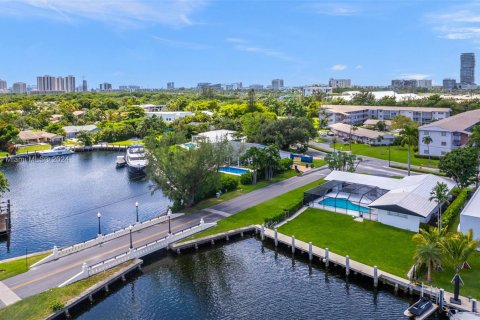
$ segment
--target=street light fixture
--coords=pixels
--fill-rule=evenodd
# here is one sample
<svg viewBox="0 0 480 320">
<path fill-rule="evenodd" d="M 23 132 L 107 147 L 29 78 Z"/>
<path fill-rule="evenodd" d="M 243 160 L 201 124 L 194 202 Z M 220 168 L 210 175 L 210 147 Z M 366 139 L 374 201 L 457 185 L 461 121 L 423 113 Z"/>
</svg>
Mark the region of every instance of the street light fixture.
<svg viewBox="0 0 480 320">
<path fill-rule="evenodd" d="M 101 232 L 101 213 L 99 212 L 97 213 L 98 223 L 98 235 L 99 235 L 103 234 Z"/>
<path fill-rule="evenodd" d="M 139 221 L 139 214 L 138 209 L 139 205 L 137 201 L 135 204 L 136 208 L 136 223 L 140 222 Z"/>
<path fill-rule="evenodd" d="M 133 249 L 132 232 L 133 227 L 131 224 L 129 227 L 130 244 L 130 249 Z"/>
<path fill-rule="evenodd" d="M 168 220 L 168 231 L 169 229 L 168 233 L 170 234 L 172 233 L 171 230 L 171 217 L 172 211 L 170 207 L 167 212 Z"/>
</svg>

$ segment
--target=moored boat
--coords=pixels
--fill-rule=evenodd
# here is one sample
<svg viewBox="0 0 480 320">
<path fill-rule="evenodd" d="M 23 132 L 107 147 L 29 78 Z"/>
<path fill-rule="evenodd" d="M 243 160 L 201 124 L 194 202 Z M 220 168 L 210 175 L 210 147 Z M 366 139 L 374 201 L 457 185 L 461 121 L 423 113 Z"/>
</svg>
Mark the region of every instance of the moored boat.
<svg viewBox="0 0 480 320">
<path fill-rule="evenodd" d="M 404 315 L 410 318 L 416 319 L 417 320 L 421 320 L 426 318 L 434 312 L 438 307 L 438 306 L 431 301 L 431 300 L 424 297 L 421 297 L 416 303 L 411 306 L 406 310 L 405 309 Z"/>
<path fill-rule="evenodd" d="M 125 159 L 128 171 L 131 175 L 145 175 L 145 169 L 148 165 L 148 161 L 146 157 L 145 151 L 142 145 L 133 145 L 128 148 L 126 152 Z"/>
<path fill-rule="evenodd" d="M 64 146 L 57 146 L 50 150 L 39 151 L 38 154 L 43 157 L 48 157 L 61 156 L 70 155 L 74 153 L 74 152 Z"/>
</svg>

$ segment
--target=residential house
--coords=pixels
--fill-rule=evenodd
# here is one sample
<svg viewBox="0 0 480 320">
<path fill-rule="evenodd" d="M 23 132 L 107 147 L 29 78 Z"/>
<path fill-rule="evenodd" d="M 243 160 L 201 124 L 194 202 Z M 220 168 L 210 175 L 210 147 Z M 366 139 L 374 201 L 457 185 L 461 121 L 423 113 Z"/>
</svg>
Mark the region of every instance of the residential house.
<svg viewBox="0 0 480 320">
<path fill-rule="evenodd" d="M 341 123 L 337 123 L 329 126 L 331 131 L 337 135 L 343 138 L 351 139 L 358 142 L 371 145 L 389 145 L 393 144 L 395 138 L 396 137 L 386 132 L 377 131 L 359 127 L 354 127 L 348 124 Z"/>
<path fill-rule="evenodd" d="M 66 138 L 70 139 L 76 137 L 78 133 L 82 132 L 83 131 L 91 133 L 94 133 L 100 130 L 96 125 L 82 125 L 78 126 L 67 126 L 63 127 L 66 133 Z"/>
<path fill-rule="evenodd" d="M 59 144 L 63 142 L 63 136 L 56 134 L 43 131 L 35 131 L 27 130 L 25 131 L 20 131 L 18 136 L 21 141 L 25 144 L 37 144 L 42 143 Z"/>
</svg>

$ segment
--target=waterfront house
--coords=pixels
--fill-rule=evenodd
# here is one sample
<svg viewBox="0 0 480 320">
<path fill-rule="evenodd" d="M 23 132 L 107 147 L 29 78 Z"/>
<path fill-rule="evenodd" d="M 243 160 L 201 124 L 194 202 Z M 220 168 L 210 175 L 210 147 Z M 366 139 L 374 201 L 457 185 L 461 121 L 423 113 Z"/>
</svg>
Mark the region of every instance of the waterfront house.
<svg viewBox="0 0 480 320">
<path fill-rule="evenodd" d="M 431 174 L 409 176 L 399 179 L 339 171 L 333 171 L 325 178 L 326 183 L 305 192 L 304 197 L 304 203 L 309 206 L 335 212 L 364 217 L 388 225 L 418 233 L 420 223 L 429 223 L 433 216 L 436 220 L 439 205 L 434 201 L 430 201 L 431 193 L 437 182 L 444 182 L 450 191 L 455 185 L 451 180 Z"/>
<path fill-rule="evenodd" d="M 245 137 L 239 138 L 236 135 L 236 131 L 228 130 L 212 130 L 214 131 L 209 131 L 201 133 L 192 137 L 192 142 L 204 141 L 212 143 L 216 143 L 224 141 L 232 141 L 234 140 L 245 141 Z"/>
<path fill-rule="evenodd" d="M 463 233 L 467 233 L 471 229 L 473 232 L 473 238 L 480 240 L 480 189 L 479 187 L 465 206 L 462 211 L 460 215 L 460 222 L 457 230 Z"/>
<path fill-rule="evenodd" d="M 389 145 L 393 144 L 395 138 L 392 134 L 385 132 L 377 131 L 359 127 L 356 127 L 355 130 L 348 124 L 341 123 L 337 123 L 329 126 L 330 130 L 338 136 L 356 141 L 362 143 L 373 145 Z"/>
<path fill-rule="evenodd" d="M 92 133 L 94 133 L 100 130 L 96 125 L 82 125 L 78 126 L 67 126 L 63 127 L 66 133 L 66 138 L 70 139 L 76 137 L 78 133 L 83 132 L 81 131 Z"/>
<path fill-rule="evenodd" d="M 28 130 L 24 131 L 20 131 L 18 137 L 19 135 L 19 139 L 25 144 L 29 144 L 32 145 L 42 143 L 58 144 L 62 143 L 63 139 L 63 136 L 56 134 L 43 131 L 35 131 Z"/>
</svg>

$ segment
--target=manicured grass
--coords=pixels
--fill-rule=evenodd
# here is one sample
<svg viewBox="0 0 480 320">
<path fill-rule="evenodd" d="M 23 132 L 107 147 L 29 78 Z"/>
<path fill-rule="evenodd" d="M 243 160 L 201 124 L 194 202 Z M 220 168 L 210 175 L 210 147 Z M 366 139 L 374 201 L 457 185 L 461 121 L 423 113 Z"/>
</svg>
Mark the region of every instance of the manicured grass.
<svg viewBox="0 0 480 320">
<path fill-rule="evenodd" d="M 317 168 L 321 167 L 327 164 L 325 160 L 321 159 L 313 159 L 313 163 L 314 167 Z M 308 163 L 309 167 L 312 163 L 302 162 L 300 163 L 303 165 L 307 165 Z"/>
<path fill-rule="evenodd" d="M 469 270 L 465 269 L 465 270 L 460 271 L 460 275 L 464 283 L 464 285 L 460 287 L 460 294 L 465 297 L 470 296 L 480 300 L 480 252 L 475 252 L 468 260 L 469 265 L 470 263 L 471 269 Z M 433 280 L 432 285 L 435 287 L 442 288 L 449 292 L 453 292 L 453 285 L 451 281 L 455 273 L 453 269 L 445 265 L 443 271 L 437 272 L 433 272 L 432 275 Z"/>
<path fill-rule="evenodd" d="M 143 141 L 141 140 L 123 140 L 125 141 L 120 141 L 108 143 L 110 145 L 127 146 L 133 145 L 136 144 L 142 144 L 143 146 Z"/>
<path fill-rule="evenodd" d="M 372 146 L 364 144 L 352 144 L 351 147 L 352 153 L 359 155 L 386 160 L 388 160 L 388 146 Z M 408 148 L 400 146 L 391 146 L 390 149 L 391 161 L 402 163 L 407 163 L 408 159 Z M 416 158 L 413 153 L 413 149 L 412 147 L 411 162 L 412 165 L 436 168 L 439 161 L 435 159 L 428 159 Z M 351 150 L 349 144 L 336 143 L 335 146 L 336 150 L 347 151 Z M 333 148 L 333 144 L 329 145 Z"/>
<path fill-rule="evenodd" d="M 377 265 L 380 269 L 404 278 L 413 263 L 412 259 L 415 243 L 411 240 L 414 233 L 367 220 L 360 222 L 355 221 L 351 216 L 317 209 L 307 209 L 304 213 L 279 228 L 279 232 L 289 236 L 294 235 L 298 239 L 306 242 L 310 242 L 322 248 L 329 248 L 331 252 L 345 256 L 349 255 L 351 259 L 372 266 Z"/>
<path fill-rule="evenodd" d="M 194 206 L 189 208 L 181 209 L 180 212 L 187 213 L 192 213 L 197 211 L 203 209 L 219 204 L 223 202 L 267 186 L 274 183 L 293 177 L 297 175 L 294 170 L 290 170 L 281 174 L 275 175 L 271 181 L 260 181 L 254 185 L 245 185 L 239 184 L 239 186 L 236 190 L 223 194 L 218 198 L 215 197 L 203 200 Z"/>
<path fill-rule="evenodd" d="M 87 289 L 92 286 L 113 274 L 117 271 L 126 266 L 129 263 L 125 263 L 109 270 L 62 288 L 54 288 L 36 295 L 26 298 L 14 304 L 0 310 L 0 319 L 16 319 L 29 320 L 44 319 L 52 313 L 54 312 L 54 307 L 61 308 L 71 299 L 72 299 Z"/>
<path fill-rule="evenodd" d="M 25 272 L 29 269 L 27 269 L 26 261 L 24 256 L 21 256 L 17 259 L 6 262 L 0 263 L 0 281 L 16 275 Z M 51 253 L 45 253 L 36 255 L 32 256 L 29 256 L 27 260 L 29 266 L 30 266 L 40 260 L 49 255 Z"/>
<path fill-rule="evenodd" d="M 192 237 L 189 240 L 227 231 L 234 229 L 251 225 L 264 223 L 265 219 L 274 217 L 283 212 L 284 209 L 292 206 L 302 200 L 304 191 L 308 190 L 324 182 L 323 179 L 321 179 L 304 186 L 293 190 L 284 194 L 266 201 L 262 203 L 232 215 L 217 222 L 217 226 L 207 230 Z"/>
<path fill-rule="evenodd" d="M 51 149 L 51 145 L 47 144 L 43 145 L 40 145 L 26 146 L 19 149 L 17 151 L 18 154 L 30 152 L 28 153 L 31 153 L 36 151 L 49 150 Z"/>
</svg>

